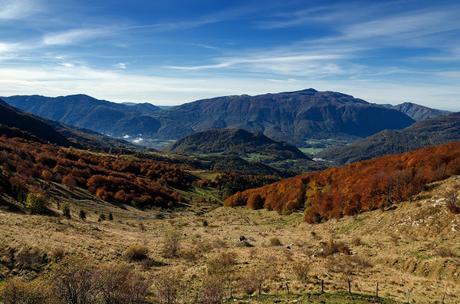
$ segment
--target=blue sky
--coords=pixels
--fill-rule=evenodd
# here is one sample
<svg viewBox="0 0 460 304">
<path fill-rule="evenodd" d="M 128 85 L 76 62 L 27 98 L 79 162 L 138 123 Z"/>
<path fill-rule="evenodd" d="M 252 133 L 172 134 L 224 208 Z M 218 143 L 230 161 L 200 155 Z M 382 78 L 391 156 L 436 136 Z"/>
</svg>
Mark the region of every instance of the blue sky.
<svg viewBox="0 0 460 304">
<path fill-rule="evenodd" d="M 460 4 L 455 1 L 317 1 L 285 0 L 281 1 L 221 0 L 116 1 L 60 0 L 0 0 L 0 95 L 37 94 L 52 96 L 82 93 L 114 101 L 144 101 L 166 105 L 177 104 L 201 98 L 232 94 L 254 94 L 312 88 L 344 92 L 377 103 L 397 103 L 408 101 L 443 109 L 460 110 Z"/>
</svg>

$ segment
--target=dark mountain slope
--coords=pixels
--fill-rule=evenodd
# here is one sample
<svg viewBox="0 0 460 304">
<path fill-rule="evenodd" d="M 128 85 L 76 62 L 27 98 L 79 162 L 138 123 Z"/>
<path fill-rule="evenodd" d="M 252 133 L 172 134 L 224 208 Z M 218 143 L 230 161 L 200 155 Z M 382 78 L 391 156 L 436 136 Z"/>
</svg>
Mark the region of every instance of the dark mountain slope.
<svg viewBox="0 0 460 304">
<path fill-rule="evenodd" d="M 394 105 L 385 105 L 385 107 L 394 109 L 399 111 L 407 115 L 416 121 L 419 121 L 439 116 L 446 115 L 450 113 L 449 111 L 440 110 L 427 107 L 410 102 L 406 102 L 401 104 L 393 106 Z"/>
<path fill-rule="evenodd" d="M 386 129 L 401 129 L 412 124 L 413 120 L 406 115 L 395 110 L 382 107 L 348 95 L 334 92 L 319 92 L 313 89 L 309 89 L 300 91 L 252 96 L 245 95 L 237 96 L 229 96 L 197 101 L 172 108 L 159 114 L 170 120 L 159 129 L 158 136 L 166 138 L 173 138 L 188 132 L 206 130 L 212 128 L 226 128 L 231 127 L 260 132 L 273 139 L 288 141 L 297 145 L 303 145 L 305 140 L 312 138 L 365 137 Z M 175 129 L 172 125 L 178 125 L 181 127 Z"/>
<path fill-rule="evenodd" d="M 30 140 L 38 141 L 42 143 L 52 143 L 61 146 L 69 147 L 70 146 L 95 150 L 100 151 L 132 151 L 139 150 L 139 148 L 124 141 L 108 137 L 89 130 L 78 129 L 65 126 L 57 122 L 41 118 L 21 111 L 9 105 L 0 98 L 0 134 L 9 137 L 18 137 Z"/>
<path fill-rule="evenodd" d="M 431 145 L 436 145 L 460 140 L 460 112 L 417 122 L 417 123 L 405 129 L 397 131 L 384 131 L 344 147 L 328 149 L 317 154 L 317 157 L 333 161 L 339 164 L 354 162 L 388 154 L 400 153 Z"/>
<path fill-rule="evenodd" d="M 167 150 L 177 153 L 186 154 L 211 154 L 234 155 L 238 155 L 242 157 L 247 157 L 251 154 L 257 154 L 269 159 L 275 160 L 292 159 L 307 159 L 308 157 L 295 147 L 286 143 L 274 141 L 260 133 L 252 133 L 242 129 L 212 129 L 205 131 L 196 133 L 186 137 L 178 141 L 168 148 Z"/>
<path fill-rule="evenodd" d="M 411 125 L 414 121 L 406 115 L 396 110 L 369 103 L 351 96 L 334 92 L 319 92 L 313 89 L 299 91 L 252 96 L 246 95 L 220 97 L 192 102 L 178 106 L 161 109 L 150 105 L 138 105 L 116 104 L 99 100 L 83 95 L 76 95 L 53 98 L 38 96 L 15 96 L 6 98 L 7 102 L 25 111 L 64 123 L 119 137 L 126 135 L 137 136 L 141 134 L 146 143 L 152 140 L 176 140 L 197 132 L 215 128 L 239 128 L 260 133 L 279 141 L 287 141 L 292 144 L 303 146 L 306 140 L 312 138 L 320 139 L 339 138 L 353 139 L 369 136 L 385 129 L 400 129 Z"/>
<path fill-rule="evenodd" d="M 72 95 L 58 97 L 54 98 L 35 95 L 32 96 L 20 96 L 4 97 L 5 101 L 14 106 L 20 109 L 48 119 L 58 121 L 63 123 L 81 128 L 86 128 L 101 133 L 117 137 L 121 137 L 128 134 L 135 136 L 140 134 L 147 135 L 151 135 L 155 134 L 161 124 L 151 115 L 161 109 L 151 104 L 119 104 L 103 100 L 99 100 L 85 95 Z"/>
<path fill-rule="evenodd" d="M 22 131 L 24 131 L 38 139 L 44 142 L 48 142 L 63 146 L 71 146 L 72 144 L 67 138 L 58 132 L 58 131 L 45 121 L 39 118 L 29 114 L 23 113 L 10 106 L 0 99 L 0 125 L 3 125 L 2 132 L 9 132 L 5 135 L 12 135 L 15 131 L 17 135 Z M 8 130 L 11 128 L 15 128 L 17 130 Z"/>
</svg>

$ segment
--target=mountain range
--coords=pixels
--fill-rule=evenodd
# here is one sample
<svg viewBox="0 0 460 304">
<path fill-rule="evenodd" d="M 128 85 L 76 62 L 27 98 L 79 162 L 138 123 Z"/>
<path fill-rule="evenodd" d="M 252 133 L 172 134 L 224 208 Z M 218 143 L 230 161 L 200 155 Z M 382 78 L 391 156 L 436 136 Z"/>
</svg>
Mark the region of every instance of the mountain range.
<svg viewBox="0 0 460 304">
<path fill-rule="evenodd" d="M 147 104 L 117 104 L 83 95 L 73 95 L 53 98 L 40 96 L 14 96 L 4 98 L 8 103 L 24 111 L 67 124 L 116 137 L 124 137 L 129 139 L 138 138 L 138 142 L 146 144 L 156 141 L 174 141 L 194 133 L 214 128 L 239 128 L 254 132 L 260 132 L 274 140 L 285 141 L 298 146 L 303 146 L 307 140 L 312 138 L 319 139 L 342 138 L 353 140 L 369 136 L 386 129 L 402 129 L 415 122 L 407 115 L 397 110 L 370 103 L 352 96 L 336 92 L 320 92 L 313 89 L 253 96 L 245 95 L 219 97 L 196 101 L 173 107 L 162 108 Z"/>
<path fill-rule="evenodd" d="M 340 164 L 350 163 L 389 154 L 401 153 L 413 150 L 418 148 L 446 143 L 456 141 L 460 141 L 460 112 L 420 121 L 407 128 L 400 130 L 386 130 L 343 147 L 336 147 L 325 150 L 315 156 Z"/>
<path fill-rule="evenodd" d="M 446 115 L 450 113 L 449 111 L 435 109 L 409 102 L 405 102 L 397 105 L 384 105 L 385 107 L 397 110 L 407 115 L 416 121 L 419 121 L 439 116 Z"/>
</svg>

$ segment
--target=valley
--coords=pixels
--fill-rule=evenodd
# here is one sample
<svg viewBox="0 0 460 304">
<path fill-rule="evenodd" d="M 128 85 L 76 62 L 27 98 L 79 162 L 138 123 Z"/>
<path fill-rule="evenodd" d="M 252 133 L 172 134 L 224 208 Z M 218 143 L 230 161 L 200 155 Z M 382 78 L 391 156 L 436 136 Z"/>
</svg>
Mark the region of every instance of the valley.
<svg viewBox="0 0 460 304">
<path fill-rule="evenodd" d="M 158 150 L 129 141 L 129 137 L 109 136 L 30 114 L 2 102 L 0 111 L 0 303 L 75 304 L 66 298 L 74 294 L 78 304 L 95 303 L 201 303 L 205 304 L 236 303 L 457 303 L 460 286 L 460 204 L 458 200 L 460 185 L 459 113 L 422 112 L 437 116 L 416 122 L 406 116 L 396 130 L 372 131 L 370 136 L 338 133 L 333 136 L 305 137 L 299 147 L 290 143 L 299 141 L 284 134 L 282 142 L 266 136 L 267 129 L 215 126 L 196 132 L 179 139 L 162 139 L 153 134 L 152 140 L 162 140 L 165 148 Z M 368 121 L 355 118 L 359 111 L 394 117 L 401 115 L 343 94 L 311 90 L 262 96 L 281 103 L 312 103 L 311 107 L 346 107 L 358 128 L 366 128 Z M 142 112 L 161 116 L 175 107 L 163 109 L 146 105 L 121 104 L 118 110 L 126 116 L 115 120 L 134 119 Z M 97 105 L 102 112 L 113 104 L 80 96 L 76 104 L 84 101 L 89 110 Z M 217 98 L 217 104 L 242 107 L 240 97 Z M 315 116 L 318 121 L 308 126 L 329 130 L 324 116 Z M 24 101 L 36 106 L 43 98 L 35 97 Z M 244 99 L 262 106 L 264 98 Z M 190 107 L 209 102 L 201 101 L 183 106 Z M 258 109 L 253 115 L 265 115 L 265 110 Z M 141 112 L 126 112 L 124 106 Z M 341 117 L 332 124 L 342 124 Z"/>
</svg>

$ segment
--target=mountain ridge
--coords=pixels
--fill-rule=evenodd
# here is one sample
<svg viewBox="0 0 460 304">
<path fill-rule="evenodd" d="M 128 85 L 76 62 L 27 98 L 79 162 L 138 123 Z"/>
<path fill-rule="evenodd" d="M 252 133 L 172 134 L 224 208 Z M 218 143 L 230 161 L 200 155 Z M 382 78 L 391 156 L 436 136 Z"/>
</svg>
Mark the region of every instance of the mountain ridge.
<svg viewBox="0 0 460 304">
<path fill-rule="evenodd" d="M 148 140 L 162 141 L 177 140 L 193 133 L 213 128 L 239 128 L 254 132 L 260 132 L 272 139 L 302 146 L 310 138 L 345 138 L 353 140 L 374 134 L 385 129 L 400 129 L 410 125 L 415 121 L 408 116 L 396 110 L 383 107 L 343 93 L 328 91 L 322 92 L 312 89 L 299 90 L 301 91 L 262 94 L 253 96 L 245 95 L 224 96 L 206 99 L 166 108 L 149 108 L 130 105 L 116 104 L 114 109 L 110 103 L 91 107 L 87 110 L 71 108 L 74 99 L 94 100 L 85 95 L 75 95 L 57 98 L 64 109 L 53 109 L 56 105 L 53 98 L 34 96 L 17 96 L 5 98 L 7 102 L 25 111 L 51 119 L 121 138 L 126 135 L 139 136 Z M 121 107 L 122 111 L 116 110 Z"/>
</svg>

